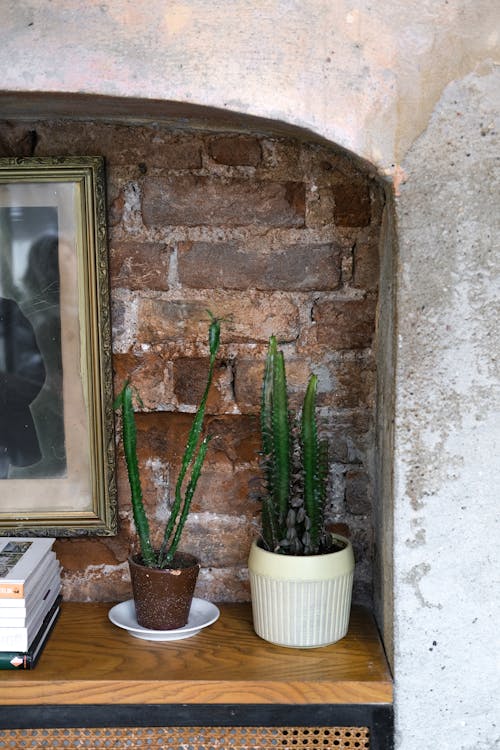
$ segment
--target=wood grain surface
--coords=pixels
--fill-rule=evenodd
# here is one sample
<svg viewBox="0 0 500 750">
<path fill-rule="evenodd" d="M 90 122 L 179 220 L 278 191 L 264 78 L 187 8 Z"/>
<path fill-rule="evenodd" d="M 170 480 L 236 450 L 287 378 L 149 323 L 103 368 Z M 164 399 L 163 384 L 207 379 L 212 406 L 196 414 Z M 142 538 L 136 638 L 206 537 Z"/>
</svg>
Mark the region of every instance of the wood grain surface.
<svg viewBox="0 0 500 750">
<path fill-rule="evenodd" d="M 253 631 L 250 604 L 223 604 L 219 621 L 190 639 L 170 642 L 150 642 L 135 638 L 109 621 L 107 614 L 113 604 L 65 602 L 62 607 L 61 615 L 35 669 L 31 671 L 0 671 L 0 704 L 6 705 L 142 703 L 229 703 L 302 704 L 325 703 L 390 703 L 392 699 L 392 681 L 373 619 L 369 612 L 360 608 L 353 608 L 349 632 L 345 638 L 333 645 L 316 649 L 291 649 L 272 645 L 257 637 Z"/>
</svg>

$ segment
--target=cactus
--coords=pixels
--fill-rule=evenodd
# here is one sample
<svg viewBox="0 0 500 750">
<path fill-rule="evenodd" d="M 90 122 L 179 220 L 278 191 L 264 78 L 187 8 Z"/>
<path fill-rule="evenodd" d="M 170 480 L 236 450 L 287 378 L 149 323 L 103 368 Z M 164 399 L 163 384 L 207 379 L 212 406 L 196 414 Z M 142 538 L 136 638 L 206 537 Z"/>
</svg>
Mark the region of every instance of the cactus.
<svg viewBox="0 0 500 750">
<path fill-rule="evenodd" d="M 115 400 L 115 408 L 120 408 L 122 417 L 122 437 L 129 481 L 134 521 L 137 533 L 143 563 L 148 567 L 165 568 L 171 566 L 180 541 L 211 437 L 207 436 L 200 442 L 204 415 L 209 392 L 213 377 L 215 363 L 220 341 L 220 321 L 209 312 L 210 320 L 208 340 L 210 354 L 208 374 L 205 389 L 190 430 L 175 488 L 174 500 L 159 551 L 154 550 L 152 545 L 149 524 L 144 508 L 136 446 L 136 426 L 133 405 L 133 392 L 128 380 Z M 185 479 L 188 483 L 184 490 Z"/>
<path fill-rule="evenodd" d="M 330 537 L 324 530 L 327 474 L 327 442 L 319 438 L 315 412 L 317 384 L 317 375 L 310 376 L 304 400 L 300 422 L 289 413 L 285 367 L 283 352 L 278 349 L 276 338 L 271 336 L 265 363 L 261 405 L 261 433 L 265 491 L 261 497 L 262 505 L 262 542 L 264 547 L 270 551 L 286 554 L 301 555 L 317 554 L 328 551 L 331 546 Z"/>
</svg>

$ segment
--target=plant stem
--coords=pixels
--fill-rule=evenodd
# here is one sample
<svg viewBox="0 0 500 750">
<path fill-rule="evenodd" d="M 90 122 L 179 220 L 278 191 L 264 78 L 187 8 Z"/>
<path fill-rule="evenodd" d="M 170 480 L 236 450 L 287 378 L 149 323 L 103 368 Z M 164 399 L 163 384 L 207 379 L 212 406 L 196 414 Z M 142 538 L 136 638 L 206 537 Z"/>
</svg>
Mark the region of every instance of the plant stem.
<svg viewBox="0 0 500 750">
<path fill-rule="evenodd" d="M 166 527 L 163 541 L 160 549 L 158 563 L 160 567 L 171 563 L 186 521 L 192 497 L 194 493 L 206 452 L 208 440 L 206 440 L 205 447 L 201 446 L 197 458 L 196 452 L 202 429 L 202 425 L 210 387 L 212 382 L 216 357 L 220 342 L 220 321 L 210 313 L 211 320 L 209 331 L 209 341 L 210 357 L 208 375 L 204 392 L 189 433 L 188 438 L 175 488 L 175 496 L 169 520 Z M 183 498 L 182 491 L 182 486 L 189 468 L 193 460 L 195 460 L 190 481 Z M 198 467 L 198 460 L 201 454 L 201 460 Z"/>
<path fill-rule="evenodd" d="M 273 379 L 272 425 L 273 445 L 273 451 L 275 466 L 275 499 L 276 505 L 279 510 L 279 523 L 282 528 L 287 515 L 290 483 L 290 439 L 288 405 L 284 359 L 283 352 L 278 351 L 274 358 Z"/>
<path fill-rule="evenodd" d="M 144 563 L 149 566 L 154 566 L 156 562 L 155 556 L 150 539 L 150 533 L 148 521 L 144 510 L 136 447 L 136 441 L 137 433 L 132 401 L 132 391 L 127 381 L 124 386 L 115 403 L 121 406 L 122 418 L 123 442 L 131 495 L 134 522 L 139 539 L 141 554 Z"/>
<path fill-rule="evenodd" d="M 319 540 L 321 517 L 321 485 L 319 473 L 319 450 L 317 430 L 315 418 L 315 405 L 317 382 L 317 375 L 311 375 L 304 400 L 302 413 L 301 434 L 304 474 L 304 506 L 311 525 L 309 530 L 310 536 L 310 545 L 312 550 L 316 550 L 319 546 Z"/>
</svg>

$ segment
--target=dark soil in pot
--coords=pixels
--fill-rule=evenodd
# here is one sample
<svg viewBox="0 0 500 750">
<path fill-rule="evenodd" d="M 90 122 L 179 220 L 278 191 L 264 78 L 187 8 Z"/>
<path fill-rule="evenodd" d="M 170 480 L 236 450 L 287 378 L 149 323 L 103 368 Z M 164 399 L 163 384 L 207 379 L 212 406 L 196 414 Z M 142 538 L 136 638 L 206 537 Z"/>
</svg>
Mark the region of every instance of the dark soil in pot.
<svg viewBox="0 0 500 750">
<path fill-rule="evenodd" d="M 156 630 L 168 630 L 180 628 L 186 625 L 188 618 L 195 587 L 200 567 L 198 559 L 192 555 L 184 553 L 177 553 L 171 567 L 166 569 L 152 568 L 142 565 L 140 556 L 136 555 L 129 558 L 129 565 L 134 599 L 138 624 L 146 628 Z"/>
</svg>

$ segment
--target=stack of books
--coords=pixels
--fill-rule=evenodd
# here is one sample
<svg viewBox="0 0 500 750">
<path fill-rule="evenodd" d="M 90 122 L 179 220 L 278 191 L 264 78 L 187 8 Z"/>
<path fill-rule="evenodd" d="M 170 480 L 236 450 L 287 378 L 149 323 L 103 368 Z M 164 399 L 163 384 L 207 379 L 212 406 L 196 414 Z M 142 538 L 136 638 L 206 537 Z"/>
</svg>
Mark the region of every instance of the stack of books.
<svg viewBox="0 0 500 750">
<path fill-rule="evenodd" d="M 44 647 L 59 614 L 61 599 L 61 584 L 60 565 L 52 548 L 55 538 L 0 538 L 0 669 L 33 669 Z"/>
</svg>

